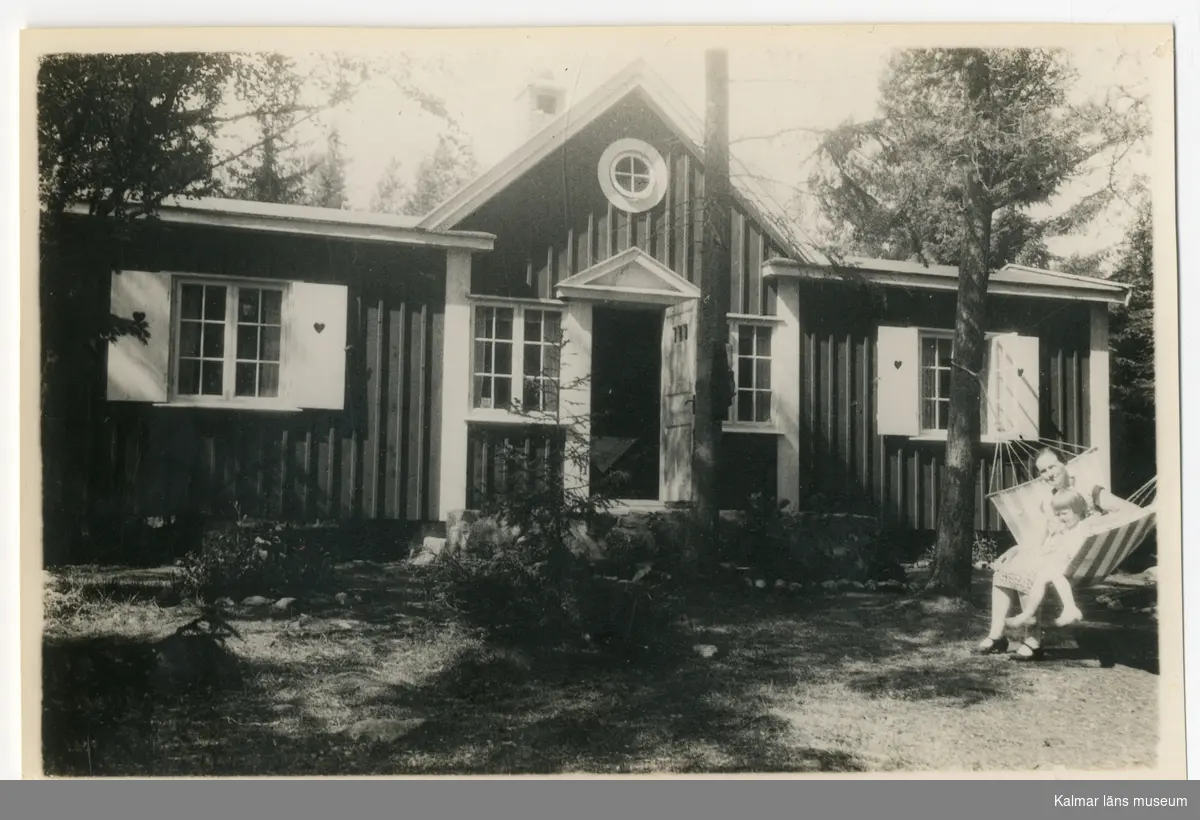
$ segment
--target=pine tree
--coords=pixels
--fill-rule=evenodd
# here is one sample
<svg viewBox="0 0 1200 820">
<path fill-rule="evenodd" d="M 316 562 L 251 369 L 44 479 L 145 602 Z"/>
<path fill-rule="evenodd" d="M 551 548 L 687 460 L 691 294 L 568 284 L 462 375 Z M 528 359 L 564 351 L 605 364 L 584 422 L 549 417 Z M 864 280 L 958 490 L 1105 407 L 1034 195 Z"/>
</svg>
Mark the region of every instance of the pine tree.
<svg viewBox="0 0 1200 820">
<path fill-rule="evenodd" d="M 406 199 L 403 208 L 404 213 L 416 216 L 424 216 L 444 201 L 478 173 L 478 164 L 470 144 L 452 134 L 440 136 L 438 144 L 432 155 L 421 162 L 418 166 L 412 192 Z"/>
<path fill-rule="evenodd" d="M 378 213 L 403 214 L 405 205 L 409 195 L 408 188 L 401 176 L 402 165 L 396 158 L 392 156 L 375 186 L 370 205 L 370 211 Z"/>
<path fill-rule="evenodd" d="M 968 594 L 971 578 L 977 443 L 980 439 L 980 379 L 984 356 L 988 279 L 991 271 L 1009 260 L 1043 265 L 1048 259 L 1044 238 L 1087 222 L 1111 197 L 1111 192 L 1096 193 L 1051 221 L 1039 223 L 1029 216 L 1029 206 L 1046 202 L 1095 155 L 1145 134 L 1141 108 L 1127 107 L 1123 119 L 1104 106 L 1071 107 L 1066 96 L 1076 74 L 1062 52 L 1037 49 L 922 49 L 901 52 L 892 60 L 881 85 L 881 118 L 867 123 L 846 125 L 825 137 L 821 149 L 825 164 L 813 180 L 828 218 L 846 233 L 851 244 L 885 257 L 957 265 L 959 277 L 946 451 L 939 498 L 936 556 L 928 588 L 959 596 Z"/>
<path fill-rule="evenodd" d="M 310 173 L 305 198 L 305 204 L 321 207 L 343 209 L 348 208 L 348 200 L 346 192 L 346 162 L 338 130 L 334 127 L 328 134 L 326 152 L 316 160 Z"/>
</svg>

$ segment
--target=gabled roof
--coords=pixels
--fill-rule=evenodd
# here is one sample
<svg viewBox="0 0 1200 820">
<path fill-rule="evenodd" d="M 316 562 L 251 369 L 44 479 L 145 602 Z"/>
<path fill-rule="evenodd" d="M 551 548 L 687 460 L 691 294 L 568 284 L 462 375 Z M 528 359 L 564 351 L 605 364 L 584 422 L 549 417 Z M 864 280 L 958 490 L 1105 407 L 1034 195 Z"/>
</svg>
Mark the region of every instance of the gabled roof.
<svg viewBox="0 0 1200 820">
<path fill-rule="evenodd" d="M 764 277 L 787 276 L 810 280 L 844 280 L 857 275 L 874 284 L 925 290 L 957 290 L 958 267 L 943 265 L 924 265 L 918 262 L 856 257 L 848 257 L 836 266 L 807 265 L 788 259 L 769 259 L 764 265 Z M 1009 264 L 993 272 L 989 278 L 988 292 L 993 294 L 1027 296 L 1118 304 L 1128 304 L 1132 289 L 1120 283 L 1026 266 Z"/>
<path fill-rule="evenodd" d="M 622 301 L 673 303 L 686 299 L 699 298 L 700 292 L 698 288 L 639 248 L 634 246 L 556 284 L 556 292 L 561 297 L 578 297 Z"/>
<path fill-rule="evenodd" d="M 496 237 L 488 233 L 422 228 L 415 217 L 299 205 L 288 205 L 211 197 L 193 199 L 174 197 L 165 200 L 155 211 L 155 218 L 165 223 L 241 229 L 273 233 L 302 234 L 352 240 L 393 243 L 417 246 L 491 251 Z M 71 213 L 87 215 L 87 204 L 77 204 L 66 209 Z"/>
<path fill-rule="evenodd" d="M 638 59 L 579 102 L 572 105 L 497 164 L 454 194 L 419 221 L 421 228 L 440 230 L 451 228 L 477 210 L 516 180 L 565 144 L 629 94 L 637 93 L 675 134 L 686 148 L 703 163 L 703 123 L 644 62 Z M 746 213 L 756 220 L 776 245 L 795 258 L 815 263 L 823 260 L 814 249 L 802 245 L 789 237 L 787 227 L 790 221 L 759 192 L 753 182 L 744 178 L 731 179 L 735 201 Z"/>
</svg>

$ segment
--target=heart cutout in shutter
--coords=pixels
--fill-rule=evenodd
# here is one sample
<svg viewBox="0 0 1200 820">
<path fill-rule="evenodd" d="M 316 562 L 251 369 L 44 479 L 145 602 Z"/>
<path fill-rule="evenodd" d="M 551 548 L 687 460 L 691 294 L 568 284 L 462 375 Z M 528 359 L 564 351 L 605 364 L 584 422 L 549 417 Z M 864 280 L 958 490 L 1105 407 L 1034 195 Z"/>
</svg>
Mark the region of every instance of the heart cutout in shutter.
<svg viewBox="0 0 1200 820">
<path fill-rule="evenodd" d="M 894 366 L 897 370 L 898 369 L 902 366 L 902 361 L 900 360 L 895 360 L 894 362 Z"/>
<path fill-rule="evenodd" d="M 321 333 L 325 327 L 324 323 L 320 323 L 318 322 L 313 325 L 317 333 Z"/>
<path fill-rule="evenodd" d="M 1018 368 L 1017 372 L 1019 377 L 1023 376 L 1023 368 Z"/>
</svg>

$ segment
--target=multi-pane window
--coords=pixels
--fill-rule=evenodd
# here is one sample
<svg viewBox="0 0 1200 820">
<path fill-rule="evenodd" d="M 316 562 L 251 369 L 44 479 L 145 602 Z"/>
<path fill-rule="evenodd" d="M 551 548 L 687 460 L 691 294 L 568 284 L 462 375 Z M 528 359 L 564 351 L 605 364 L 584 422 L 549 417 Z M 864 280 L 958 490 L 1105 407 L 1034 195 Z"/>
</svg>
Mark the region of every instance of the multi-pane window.
<svg viewBox="0 0 1200 820">
<path fill-rule="evenodd" d="M 952 337 L 945 335 L 922 334 L 920 342 L 920 389 L 921 431 L 946 430 L 948 426 L 949 396 L 952 355 Z"/>
<path fill-rule="evenodd" d="M 632 196 L 642 196 L 651 183 L 652 179 L 652 171 L 646 160 L 640 155 L 630 153 L 617 158 L 612 167 L 612 176 L 614 184 L 622 193 Z"/>
<path fill-rule="evenodd" d="M 525 309 L 524 316 L 523 407 L 528 410 L 536 410 L 546 412 L 556 412 L 559 369 L 560 339 L 560 314 L 555 311 Z"/>
<path fill-rule="evenodd" d="M 474 406 L 481 408 L 508 408 L 512 401 L 513 347 L 514 308 L 479 306 L 475 312 L 474 347 Z"/>
<path fill-rule="evenodd" d="M 736 389 L 736 397 L 732 420 L 740 422 L 771 422 L 771 343 L 772 327 L 764 325 L 741 324 L 736 326 L 736 343 L 734 369 Z"/>
<path fill-rule="evenodd" d="M 950 383 L 953 366 L 953 341 L 950 333 L 922 332 L 920 339 L 920 427 L 922 432 L 943 431 L 948 429 Z M 985 347 L 983 367 L 981 373 L 980 403 L 981 429 L 986 432 L 989 428 L 991 390 L 989 382 L 990 351 Z"/>
<path fill-rule="evenodd" d="M 283 288 L 237 284 L 184 282 L 179 285 L 179 306 L 175 391 L 177 395 L 231 399 L 277 398 L 279 394 L 282 338 Z"/>
<path fill-rule="evenodd" d="M 517 410 L 554 413 L 558 408 L 557 401 L 561 328 L 561 315 L 559 311 L 520 306 L 497 306 L 480 304 L 474 308 L 473 380 L 472 403 L 476 409 Z"/>
</svg>

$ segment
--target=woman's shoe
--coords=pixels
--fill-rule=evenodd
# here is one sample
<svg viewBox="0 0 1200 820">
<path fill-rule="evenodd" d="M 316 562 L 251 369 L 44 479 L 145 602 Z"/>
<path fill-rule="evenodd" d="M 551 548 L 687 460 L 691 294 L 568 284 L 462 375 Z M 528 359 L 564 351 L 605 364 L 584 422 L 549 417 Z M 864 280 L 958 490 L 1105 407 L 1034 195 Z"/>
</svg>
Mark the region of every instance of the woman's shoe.
<svg viewBox="0 0 1200 820">
<path fill-rule="evenodd" d="M 1025 639 L 1018 647 L 1013 657 L 1015 661 L 1039 661 L 1044 659 L 1044 648 L 1038 643 L 1031 643 L 1029 639 Z"/>
<path fill-rule="evenodd" d="M 977 648 L 981 654 L 1002 654 L 1008 651 L 1009 642 L 1007 637 L 1002 637 L 994 639 L 989 637 L 980 642 Z"/>
</svg>

